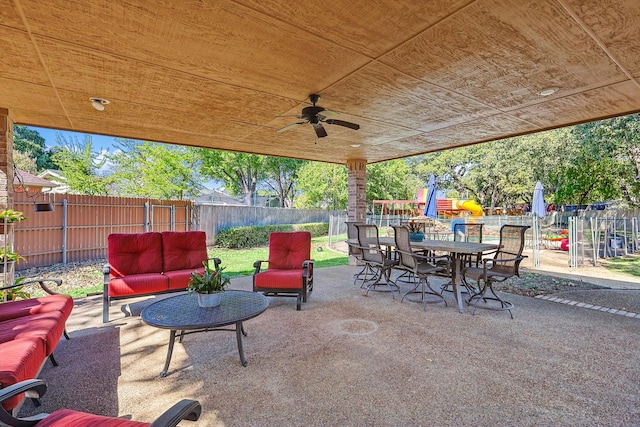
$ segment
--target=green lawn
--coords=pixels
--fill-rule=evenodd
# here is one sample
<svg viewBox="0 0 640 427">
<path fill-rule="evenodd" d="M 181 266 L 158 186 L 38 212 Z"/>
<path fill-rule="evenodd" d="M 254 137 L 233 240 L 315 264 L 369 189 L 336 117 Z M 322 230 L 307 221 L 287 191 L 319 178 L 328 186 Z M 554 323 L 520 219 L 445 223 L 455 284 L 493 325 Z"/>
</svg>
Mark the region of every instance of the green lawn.
<svg viewBox="0 0 640 427">
<path fill-rule="evenodd" d="M 225 269 L 225 273 L 232 277 L 251 275 L 254 271 L 253 264 L 256 260 L 267 260 L 268 256 L 268 247 L 259 247 L 248 249 L 231 249 L 213 248 L 209 249 L 209 256 L 220 258 Z M 325 245 L 328 241 L 328 237 L 312 238 L 312 251 L 311 256 L 314 261 L 314 268 L 319 268 L 345 265 L 349 264 L 347 255 L 327 249 Z M 267 267 L 264 264 L 263 269 Z"/>
<path fill-rule="evenodd" d="M 627 274 L 633 276 L 640 277 L 640 256 L 636 255 L 631 255 L 626 257 L 611 258 L 603 262 L 604 267 L 613 272 L 618 273 Z"/>
</svg>

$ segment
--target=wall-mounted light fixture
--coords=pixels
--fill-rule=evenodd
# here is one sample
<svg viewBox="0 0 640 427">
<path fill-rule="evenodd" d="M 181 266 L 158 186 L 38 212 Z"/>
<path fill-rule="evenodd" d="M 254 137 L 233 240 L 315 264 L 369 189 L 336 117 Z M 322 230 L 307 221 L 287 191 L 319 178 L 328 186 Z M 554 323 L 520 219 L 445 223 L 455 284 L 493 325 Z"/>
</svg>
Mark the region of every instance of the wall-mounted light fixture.
<svg viewBox="0 0 640 427">
<path fill-rule="evenodd" d="M 105 105 L 109 104 L 110 102 L 111 101 L 101 98 L 95 97 L 91 97 L 90 100 L 92 104 L 93 108 L 94 108 L 99 111 L 103 111 L 105 109 Z"/>
</svg>

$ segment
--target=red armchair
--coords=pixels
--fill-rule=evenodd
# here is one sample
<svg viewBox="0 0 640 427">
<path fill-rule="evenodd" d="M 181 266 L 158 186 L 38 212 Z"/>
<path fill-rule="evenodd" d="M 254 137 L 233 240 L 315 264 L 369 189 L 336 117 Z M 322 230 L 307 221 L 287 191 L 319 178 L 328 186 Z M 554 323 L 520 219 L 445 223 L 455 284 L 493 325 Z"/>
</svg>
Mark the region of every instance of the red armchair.
<svg viewBox="0 0 640 427">
<path fill-rule="evenodd" d="M 201 413 L 201 405 L 195 400 L 184 399 L 174 405 L 162 414 L 152 423 L 138 422 L 120 418 L 113 418 L 66 409 L 60 409 L 50 414 L 40 414 L 36 416 L 27 418 L 17 418 L 3 409 L 0 404 L 0 424 L 16 427 L 87 427 L 91 426 L 136 427 L 175 427 L 183 420 L 197 421 Z M 46 393 L 46 383 L 38 378 L 21 382 L 0 390 L 0 402 L 26 392 L 31 396 L 39 398 Z"/>
<path fill-rule="evenodd" d="M 254 263 L 253 292 L 262 292 L 267 296 L 297 297 L 296 309 L 301 311 L 301 304 L 307 301 L 307 296 L 313 291 L 313 261 L 310 256 L 311 250 L 311 234 L 307 232 L 272 232 L 269 239 L 269 261 L 259 260 Z M 268 268 L 261 272 L 261 266 L 263 262 L 268 264 Z"/>
</svg>

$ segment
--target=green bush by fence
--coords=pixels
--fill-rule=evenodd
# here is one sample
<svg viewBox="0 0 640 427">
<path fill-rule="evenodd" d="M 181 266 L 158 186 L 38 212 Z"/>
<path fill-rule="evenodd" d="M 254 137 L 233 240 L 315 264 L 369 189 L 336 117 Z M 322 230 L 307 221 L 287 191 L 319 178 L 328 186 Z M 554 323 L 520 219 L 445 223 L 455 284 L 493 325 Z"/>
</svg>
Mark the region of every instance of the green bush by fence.
<svg viewBox="0 0 640 427">
<path fill-rule="evenodd" d="M 268 245 L 269 237 L 270 233 L 279 231 L 283 232 L 300 231 L 309 231 L 313 237 L 324 236 L 328 234 L 329 227 L 329 223 L 308 223 L 306 224 L 270 225 L 266 226 L 250 226 L 234 227 L 222 229 L 217 232 L 215 246 L 223 248 L 234 249 L 248 248 Z"/>
</svg>

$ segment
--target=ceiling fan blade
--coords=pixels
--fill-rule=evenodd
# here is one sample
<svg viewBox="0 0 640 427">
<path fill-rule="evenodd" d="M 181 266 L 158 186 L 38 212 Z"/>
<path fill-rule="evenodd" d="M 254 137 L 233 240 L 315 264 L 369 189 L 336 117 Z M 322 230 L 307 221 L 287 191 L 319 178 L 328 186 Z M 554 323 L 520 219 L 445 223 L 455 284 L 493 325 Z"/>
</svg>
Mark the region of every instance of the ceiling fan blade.
<svg viewBox="0 0 640 427">
<path fill-rule="evenodd" d="M 345 127 L 352 129 L 357 130 L 361 127 L 359 126 L 361 125 L 341 120 L 333 119 L 328 119 L 324 121 L 329 124 L 337 125 Z"/>
<path fill-rule="evenodd" d="M 276 129 L 276 133 L 281 133 L 289 130 L 300 125 L 306 124 L 306 122 L 298 122 L 286 126 L 277 130 Z"/>
<path fill-rule="evenodd" d="M 326 137 L 327 135 L 327 133 L 322 124 L 318 123 L 312 123 L 313 126 L 316 132 L 317 137 L 319 138 Z"/>
</svg>

